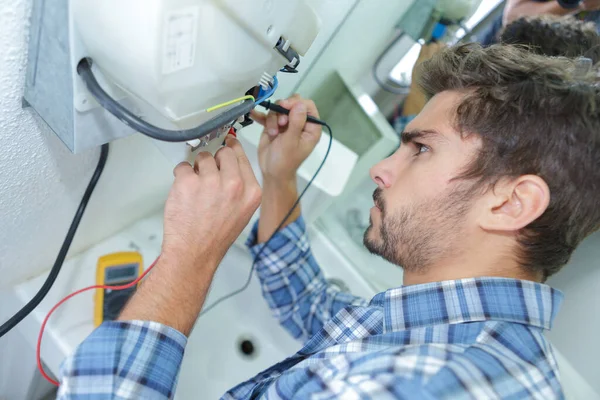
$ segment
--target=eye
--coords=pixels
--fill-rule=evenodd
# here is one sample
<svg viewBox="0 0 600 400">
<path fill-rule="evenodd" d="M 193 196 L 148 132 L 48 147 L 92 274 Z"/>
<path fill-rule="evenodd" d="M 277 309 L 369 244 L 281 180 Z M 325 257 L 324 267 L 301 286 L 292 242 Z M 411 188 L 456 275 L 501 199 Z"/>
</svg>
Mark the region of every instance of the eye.
<svg viewBox="0 0 600 400">
<path fill-rule="evenodd" d="M 418 156 L 426 152 L 429 152 L 430 150 L 431 149 L 427 146 L 423 144 L 416 142 L 414 144 L 417 149 L 417 151 L 414 155 L 414 156 Z"/>
</svg>

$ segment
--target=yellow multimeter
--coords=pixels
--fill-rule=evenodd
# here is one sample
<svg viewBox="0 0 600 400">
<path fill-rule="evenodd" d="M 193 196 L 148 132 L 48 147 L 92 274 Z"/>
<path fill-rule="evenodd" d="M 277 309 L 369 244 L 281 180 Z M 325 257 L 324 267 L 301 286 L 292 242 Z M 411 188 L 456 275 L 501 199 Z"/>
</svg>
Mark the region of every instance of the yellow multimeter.
<svg viewBox="0 0 600 400">
<path fill-rule="evenodd" d="M 143 260 L 141 254 L 137 252 L 119 252 L 100 257 L 97 264 L 96 279 L 96 285 L 103 285 L 116 286 L 125 285 L 132 282 L 142 274 L 143 270 Z M 125 305 L 127 301 L 135 291 L 139 283 L 130 288 L 122 290 L 100 289 L 96 289 L 95 300 L 94 326 L 99 326 L 102 322 L 116 319 Z"/>
</svg>

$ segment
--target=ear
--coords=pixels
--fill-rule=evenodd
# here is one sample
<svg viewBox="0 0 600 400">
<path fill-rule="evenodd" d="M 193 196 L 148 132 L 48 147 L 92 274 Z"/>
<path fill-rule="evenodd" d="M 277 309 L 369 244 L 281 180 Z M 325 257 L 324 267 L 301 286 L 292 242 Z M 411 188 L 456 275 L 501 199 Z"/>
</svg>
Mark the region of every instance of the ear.
<svg viewBox="0 0 600 400">
<path fill-rule="evenodd" d="M 535 175 L 524 175 L 514 179 L 500 181 L 487 195 L 484 209 L 480 219 L 480 225 L 484 230 L 513 232 L 522 229 L 541 216 L 547 209 L 550 199 L 550 189 L 543 179 Z"/>
</svg>

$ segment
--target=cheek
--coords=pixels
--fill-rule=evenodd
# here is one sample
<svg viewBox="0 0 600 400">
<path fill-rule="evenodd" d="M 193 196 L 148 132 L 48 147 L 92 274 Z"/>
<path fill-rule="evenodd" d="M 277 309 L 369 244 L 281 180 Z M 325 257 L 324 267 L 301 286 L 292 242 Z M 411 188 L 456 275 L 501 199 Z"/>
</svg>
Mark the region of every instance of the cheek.
<svg viewBox="0 0 600 400">
<path fill-rule="evenodd" d="M 420 160 L 414 162 L 409 166 L 398 176 L 394 185 L 388 191 L 391 204 L 415 204 L 438 197 L 442 193 L 446 191 L 451 180 L 454 175 L 449 171 L 449 166 L 435 160 L 432 158 L 423 162 Z"/>
</svg>

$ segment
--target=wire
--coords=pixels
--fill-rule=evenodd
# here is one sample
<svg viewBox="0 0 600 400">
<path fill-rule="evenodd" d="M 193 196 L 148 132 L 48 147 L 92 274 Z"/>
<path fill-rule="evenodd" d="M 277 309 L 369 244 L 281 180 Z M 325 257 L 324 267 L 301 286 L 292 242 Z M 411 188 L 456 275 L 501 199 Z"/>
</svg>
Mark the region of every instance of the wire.
<svg viewBox="0 0 600 400">
<path fill-rule="evenodd" d="M 43 367 L 41 360 L 41 346 L 43 334 L 48 320 L 55 310 L 68 300 L 77 295 L 84 292 L 95 289 L 126 290 L 136 285 L 151 271 L 158 261 L 158 257 L 138 278 L 128 284 L 111 286 L 107 285 L 95 285 L 84 288 L 70 294 L 58 302 L 48 313 L 44 319 L 39 332 L 36 349 L 36 360 L 38 368 L 41 374 L 47 381 L 56 386 L 60 386 L 58 382 L 47 375 Z"/>
<path fill-rule="evenodd" d="M 255 104 L 260 104 L 264 102 L 272 96 L 278 87 L 278 80 L 276 76 L 273 77 L 273 82 L 271 86 L 271 89 L 261 96 L 256 100 Z"/>
<path fill-rule="evenodd" d="M 248 99 L 238 105 L 222 113 L 194 128 L 182 130 L 168 130 L 160 128 L 142 120 L 111 97 L 102 89 L 91 70 L 91 66 L 92 60 L 88 58 L 83 58 L 77 66 L 77 72 L 85 83 L 87 88 L 101 106 L 114 116 L 133 129 L 141 133 L 154 139 L 169 142 L 185 142 L 203 137 L 248 113 L 255 107 L 255 101 Z"/>
<path fill-rule="evenodd" d="M 251 281 L 255 268 L 257 262 L 270 242 L 281 229 L 296 208 L 307 191 L 312 185 L 314 181 L 323 167 L 329 155 L 332 146 L 333 136 L 331 127 L 326 123 L 308 115 L 307 121 L 321 125 L 326 128 L 329 134 L 329 140 L 327 149 L 324 157 L 317 170 L 274 232 L 264 244 L 259 251 L 253 261 L 248 278 L 242 287 L 220 298 L 203 310 L 198 316 L 202 316 L 224 301 L 242 292 L 247 289 Z M 98 289 L 125 290 L 137 285 L 154 267 L 157 263 L 159 259 L 158 257 L 138 278 L 129 284 L 117 286 L 99 285 L 95 285 L 84 288 L 70 294 L 61 300 L 48 312 L 43 321 L 39 332 L 36 349 L 36 360 L 38 368 L 41 374 L 47 381 L 58 387 L 60 383 L 53 379 L 45 372 L 41 359 L 41 347 L 44 331 L 48 321 L 51 316 L 60 306 L 73 297 L 86 291 Z M 289 110 L 275 104 L 268 102 L 262 102 L 260 105 L 270 110 L 283 114 L 289 114 Z"/>
<path fill-rule="evenodd" d="M 248 278 L 242 287 L 220 298 L 202 311 L 198 316 L 202 316 L 222 302 L 246 290 L 251 281 L 255 268 L 257 262 L 270 242 L 280 230 L 296 208 L 307 191 L 311 186 L 323 167 L 329 155 L 331 149 L 333 138 L 332 128 L 326 123 L 313 117 L 309 116 L 306 121 L 321 125 L 326 128 L 329 134 L 329 143 L 324 157 L 317 170 L 274 232 L 264 244 L 259 251 L 253 261 Z M 106 290 L 123 290 L 128 289 L 138 284 L 154 267 L 160 258 L 157 258 L 138 278 L 128 284 L 115 286 L 103 285 L 93 285 L 76 291 L 61 299 L 48 313 L 45 317 L 41 325 L 36 346 L 36 360 L 37 366 L 41 374 L 47 381 L 56 386 L 59 386 L 59 382 L 51 378 L 45 371 L 41 359 L 41 347 L 44 331 L 48 321 L 51 316 L 60 306 L 73 297 L 86 291 L 99 289 Z M 260 102 L 261 106 L 278 113 L 289 114 L 289 110 L 275 104 L 268 102 Z"/>
<path fill-rule="evenodd" d="M 271 241 L 280 230 L 296 208 L 307 191 L 311 186 L 324 165 L 327 159 L 331 149 L 333 138 L 332 128 L 326 123 L 313 117 L 309 117 L 310 122 L 316 123 L 326 128 L 329 134 L 329 143 L 324 157 L 320 165 L 289 211 L 275 230 L 273 234 L 269 238 L 262 246 L 260 250 L 257 254 L 254 259 L 247 279 L 243 286 L 236 290 L 218 299 L 210 305 L 202 310 L 200 316 L 204 315 L 208 312 L 213 309 L 219 304 L 228 299 L 237 295 L 247 289 L 250 284 L 257 262 Z M 289 114 L 289 110 L 279 106 L 278 107 L 286 111 L 282 112 L 275 110 L 275 104 L 269 103 L 260 103 L 261 106 L 283 114 Z"/>
<path fill-rule="evenodd" d="M 255 98 L 254 97 L 250 95 L 245 95 L 247 96 L 240 97 L 211 107 L 206 109 L 206 112 L 212 112 L 216 110 L 236 103 L 242 101 L 247 100 L 251 100 L 254 102 Z"/>
<path fill-rule="evenodd" d="M 43 285 L 31 300 L 8 320 L 0 326 L 0 338 L 8 332 L 33 311 L 45 297 L 53 285 L 60 271 L 74 237 L 91 196 L 104 169 L 109 152 L 109 144 L 104 144 L 101 148 L 100 157 L 96 168 L 85 191 L 75 215 L 52 268 Z"/>
<path fill-rule="evenodd" d="M 378 74 L 378 71 L 381 63 L 390 50 L 397 44 L 404 35 L 404 32 L 401 31 L 388 45 L 381 53 L 376 60 L 372 67 L 372 75 L 374 79 L 381 88 L 391 93 L 401 95 L 406 95 L 409 91 L 409 87 L 405 88 L 400 86 L 394 86 L 382 81 Z"/>
</svg>

